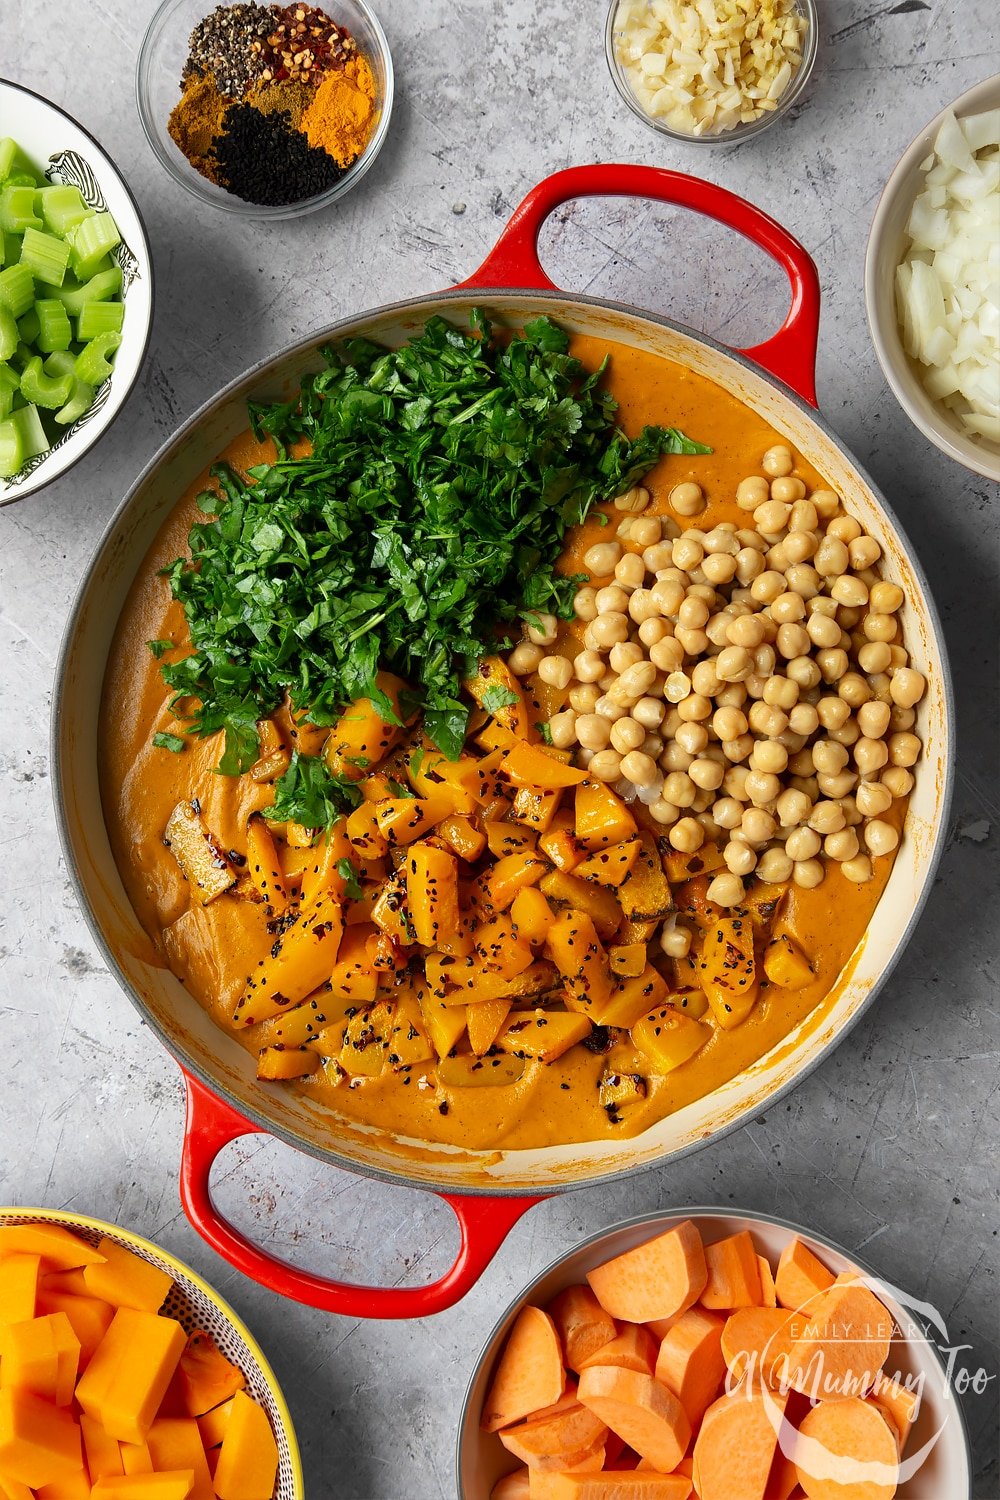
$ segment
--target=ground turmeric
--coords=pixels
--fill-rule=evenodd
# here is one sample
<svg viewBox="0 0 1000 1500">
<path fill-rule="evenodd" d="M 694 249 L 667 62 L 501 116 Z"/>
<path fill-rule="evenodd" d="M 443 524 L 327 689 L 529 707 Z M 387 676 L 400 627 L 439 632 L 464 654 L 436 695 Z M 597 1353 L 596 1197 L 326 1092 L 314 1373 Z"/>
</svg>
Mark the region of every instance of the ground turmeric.
<svg viewBox="0 0 1000 1500">
<path fill-rule="evenodd" d="M 220 94 L 211 73 L 188 79 L 181 98 L 169 117 L 168 132 L 180 150 L 201 174 L 215 181 L 215 163 L 208 153 L 213 141 L 220 133 L 224 113 L 232 101 Z"/>
<path fill-rule="evenodd" d="M 323 149 L 343 167 L 349 166 L 364 150 L 372 133 L 376 117 L 374 76 L 367 60 L 360 56 L 346 64 L 343 70 L 327 71 L 316 89 L 313 101 L 303 117 L 301 126 L 312 146 Z"/>
</svg>

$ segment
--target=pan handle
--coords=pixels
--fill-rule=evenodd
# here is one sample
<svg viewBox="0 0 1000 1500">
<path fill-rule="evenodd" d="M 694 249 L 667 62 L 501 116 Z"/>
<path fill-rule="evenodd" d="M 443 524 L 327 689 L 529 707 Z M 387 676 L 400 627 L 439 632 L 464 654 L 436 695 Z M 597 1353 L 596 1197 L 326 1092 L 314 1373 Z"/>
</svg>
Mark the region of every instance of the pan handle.
<svg viewBox="0 0 1000 1500">
<path fill-rule="evenodd" d="M 210 1188 L 210 1173 L 217 1154 L 230 1141 L 262 1131 L 184 1071 L 187 1096 L 187 1111 L 180 1172 L 180 1194 L 183 1208 L 193 1227 L 226 1261 L 260 1285 L 309 1306 L 348 1317 L 394 1319 L 425 1317 L 450 1307 L 466 1295 L 485 1270 L 516 1221 L 543 1197 L 509 1196 L 468 1196 L 439 1193 L 458 1218 L 461 1240 L 456 1261 L 441 1279 L 425 1287 L 385 1288 L 339 1282 L 303 1270 L 273 1256 L 251 1242 L 215 1209 Z"/>
<path fill-rule="evenodd" d="M 760 345 L 738 350 L 784 382 L 810 404 L 816 406 L 815 369 L 820 307 L 819 277 L 814 262 L 801 244 L 769 215 L 740 197 L 715 184 L 682 173 L 644 165 L 602 164 L 570 168 L 553 174 L 536 186 L 515 210 L 492 251 L 476 272 L 460 285 L 463 289 L 520 287 L 558 290 L 542 268 L 538 255 L 538 238 L 544 221 L 560 205 L 572 199 L 595 196 L 645 197 L 688 208 L 721 222 L 761 247 L 784 269 L 791 286 L 791 306 L 781 329 Z"/>
</svg>

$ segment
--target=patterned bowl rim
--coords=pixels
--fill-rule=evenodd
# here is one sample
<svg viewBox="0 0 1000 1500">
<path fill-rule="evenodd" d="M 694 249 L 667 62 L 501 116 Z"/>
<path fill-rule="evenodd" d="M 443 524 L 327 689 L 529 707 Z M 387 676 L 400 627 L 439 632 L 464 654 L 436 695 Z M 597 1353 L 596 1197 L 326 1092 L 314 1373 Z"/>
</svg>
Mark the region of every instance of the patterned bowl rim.
<svg viewBox="0 0 1000 1500">
<path fill-rule="evenodd" d="M 235 1310 L 201 1275 L 176 1256 L 156 1243 L 122 1226 L 94 1217 L 56 1209 L 0 1204 L 0 1225 L 15 1223 L 48 1222 L 71 1228 L 82 1228 L 106 1234 L 144 1252 L 150 1252 L 183 1276 L 210 1302 L 241 1338 L 255 1362 L 272 1399 L 287 1443 L 291 1470 L 292 1500 L 303 1500 L 305 1493 L 304 1477 L 293 1419 L 279 1382 L 256 1338 Z"/>
</svg>

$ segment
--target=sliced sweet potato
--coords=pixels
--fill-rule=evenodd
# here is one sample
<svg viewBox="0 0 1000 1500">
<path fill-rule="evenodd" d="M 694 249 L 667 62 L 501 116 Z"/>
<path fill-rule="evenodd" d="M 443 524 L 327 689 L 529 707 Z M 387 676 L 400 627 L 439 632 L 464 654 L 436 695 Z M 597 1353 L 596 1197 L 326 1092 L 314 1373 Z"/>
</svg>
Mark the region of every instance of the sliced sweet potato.
<svg viewBox="0 0 1000 1500">
<path fill-rule="evenodd" d="M 749 1373 L 754 1380 L 769 1379 L 772 1367 L 792 1348 L 788 1330 L 792 1319 L 787 1310 L 763 1307 L 749 1307 L 737 1310 L 728 1317 L 722 1331 L 721 1350 L 725 1363 L 735 1381 Z"/>
<path fill-rule="evenodd" d="M 579 1368 L 584 1369 L 592 1365 L 615 1366 L 648 1374 L 654 1374 L 658 1345 L 652 1333 L 644 1325 L 627 1323 L 613 1339 L 587 1357 Z"/>
<path fill-rule="evenodd" d="M 786 1398 L 746 1382 L 735 1391 L 720 1397 L 706 1411 L 693 1449 L 694 1481 L 700 1500 L 765 1500 Z"/>
<path fill-rule="evenodd" d="M 530 1500 L 530 1489 L 529 1470 L 524 1466 L 500 1478 L 491 1490 L 490 1500 Z"/>
<path fill-rule="evenodd" d="M 496 1432 L 555 1403 L 563 1393 L 565 1377 L 559 1336 L 553 1319 L 541 1309 L 528 1305 L 517 1316 L 505 1345 L 483 1408 L 481 1424 L 485 1431 Z"/>
<path fill-rule="evenodd" d="M 578 1389 L 579 1399 L 641 1456 L 650 1460 L 661 1473 L 669 1473 L 683 1457 L 691 1437 L 691 1425 L 681 1403 L 668 1388 L 649 1375 L 616 1366 L 592 1366 L 581 1373 Z"/>
<path fill-rule="evenodd" d="M 806 1413 L 800 1424 L 795 1446 L 795 1462 L 798 1479 L 810 1500 L 891 1500 L 896 1491 L 899 1475 L 896 1433 L 873 1403 L 853 1398 L 844 1400 L 822 1401 Z"/>
<path fill-rule="evenodd" d="M 774 1308 L 777 1304 L 777 1297 L 773 1271 L 769 1260 L 764 1256 L 758 1254 L 757 1258 L 761 1284 L 761 1306 Z"/>
<path fill-rule="evenodd" d="M 562 1343 L 564 1363 L 569 1370 L 578 1371 L 584 1363 L 615 1338 L 617 1332 L 614 1320 L 601 1306 L 591 1288 L 582 1284 L 574 1284 L 564 1289 L 548 1305 L 548 1311 L 555 1324 Z"/>
<path fill-rule="evenodd" d="M 788 1352 L 784 1378 L 792 1388 L 817 1399 L 843 1399 L 861 1397 L 873 1386 L 890 1350 L 894 1321 L 885 1307 L 858 1277 L 849 1274 L 839 1278 L 811 1307 L 794 1315 L 791 1324 L 792 1345 Z"/>
<path fill-rule="evenodd" d="M 727 1367 L 721 1349 L 721 1339 L 724 1323 L 721 1317 L 696 1305 L 686 1311 L 661 1340 L 654 1373 L 679 1399 L 693 1427 L 698 1423 L 717 1392 Z"/>
<path fill-rule="evenodd" d="M 705 1247 L 705 1255 L 707 1266 L 707 1282 L 701 1294 L 701 1302 L 706 1307 L 719 1310 L 729 1310 L 749 1306 L 759 1306 L 761 1299 L 760 1274 L 754 1242 L 748 1231 L 742 1231 Z"/>
<path fill-rule="evenodd" d="M 921 1397 L 919 1389 L 914 1390 L 881 1372 L 876 1379 L 868 1398 L 875 1403 L 896 1429 L 900 1454 L 904 1449 L 911 1429 L 919 1411 Z"/>
<path fill-rule="evenodd" d="M 613 1317 L 629 1322 L 646 1323 L 682 1312 L 696 1301 L 704 1289 L 708 1274 L 703 1243 L 697 1227 L 689 1220 L 683 1222 L 588 1272 L 587 1279 L 602 1305 Z"/>
<path fill-rule="evenodd" d="M 583 1405 L 576 1403 L 554 1416 L 535 1418 L 500 1430 L 498 1435 L 504 1447 L 532 1469 L 556 1471 L 568 1468 L 592 1458 L 603 1445 L 608 1429 L 602 1419 Z"/>
<path fill-rule="evenodd" d="M 785 1246 L 780 1255 L 774 1281 L 777 1300 L 780 1305 L 791 1310 L 802 1308 L 810 1309 L 815 1303 L 817 1296 L 833 1284 L 834 1276 L 797 1236 Z"/>
<path fill-rule="evenodd" d="M 682 1475 L 632 1471 L 616 1471 L 595 1473 L 532 1475 L 530 1500 L 687 1500 L 691 1492 L 689 1480 Z"/>
</svg>

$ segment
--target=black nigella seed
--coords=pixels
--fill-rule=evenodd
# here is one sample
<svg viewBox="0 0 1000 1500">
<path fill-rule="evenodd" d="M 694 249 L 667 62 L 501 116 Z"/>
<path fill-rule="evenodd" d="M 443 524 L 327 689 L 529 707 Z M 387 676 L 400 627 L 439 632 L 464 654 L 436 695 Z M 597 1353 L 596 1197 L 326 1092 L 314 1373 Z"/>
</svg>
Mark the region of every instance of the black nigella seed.
<svg viewBox="0 0 1000 1500">
<path fill-rule="evenodd" d="M 222 133 L 213 140 L 211 153 L 216 163 L 219 184 L 242 200 L 264 206 L 276 206 L 303 201 L 325 192 L 343 176 L 345 170 L 324 150 L 309 145 L 306 136 L 290 127 L 290 114 L 278 111 L 266 116 L 248 104 L 234 104 L 227 109 L 222 122 Z"/>
</svg>

